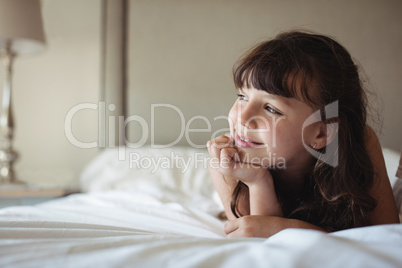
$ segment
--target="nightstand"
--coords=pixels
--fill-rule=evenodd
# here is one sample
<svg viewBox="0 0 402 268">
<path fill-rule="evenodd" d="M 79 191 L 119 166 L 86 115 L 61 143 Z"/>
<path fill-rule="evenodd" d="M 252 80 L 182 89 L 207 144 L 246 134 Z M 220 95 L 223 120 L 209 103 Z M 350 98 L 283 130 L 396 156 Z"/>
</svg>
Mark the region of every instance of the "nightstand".
<svg viewBox="0 0 402 268">
<path fill-rule="evenodd" d="M 26 185 L 25 184 L 17 185 L 0 185 L 0 208 L 12 206 L 18 206 L 33 205 L 37 204 L 57 198 L 66 196 L 70 194 L 77 193 L 80 191 L 72 189 L 52 188 L 44 188 Z"/>
</svg>

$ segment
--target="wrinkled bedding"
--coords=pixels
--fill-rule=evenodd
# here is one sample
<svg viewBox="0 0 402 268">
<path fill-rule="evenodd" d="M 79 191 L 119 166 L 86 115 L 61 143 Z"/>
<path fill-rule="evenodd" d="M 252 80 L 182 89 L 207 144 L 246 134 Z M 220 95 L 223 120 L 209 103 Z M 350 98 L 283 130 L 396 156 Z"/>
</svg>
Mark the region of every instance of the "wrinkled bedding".
<svg viewBox="0 0 402 268">
<path fill-rule="evenodd" d="M 351 229 L 328 234 L 316 231 L 297 229 L 286 229 L 267 239 L 255 238 L 229 239 L 223 233 L 223 223 L 215 216 L 223 209 L 208 177 L 205 167 L 194 165 L 184 171 L 179 167 L 154 170 L 138 167 L 129 167 L 129 154 L 125 160 L 116 160 L 117 149 L 105 152 L 92 162 L 83 173 L 81 180 L 85 193 L 72 195 L 34 206 L 11 207 L 0 210 L 0 267 L 231 267 L 402 267 L 402 224 L 385 225 Z M 171 151 L 144 149 L 141 157 L 157 157 L 170 155 Z M 177 153 L 187 159 L 202 151 L 181 149 Z M 134 151 L 124 151 L 128 154 Z"/>
</svg>

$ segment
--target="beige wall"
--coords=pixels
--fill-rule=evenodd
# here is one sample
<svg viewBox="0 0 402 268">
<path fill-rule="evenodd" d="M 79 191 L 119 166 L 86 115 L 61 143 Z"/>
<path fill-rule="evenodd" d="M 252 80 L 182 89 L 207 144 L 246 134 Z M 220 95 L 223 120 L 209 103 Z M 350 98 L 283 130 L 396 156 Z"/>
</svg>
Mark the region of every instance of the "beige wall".
<svg viewBox="0 0 402 268">
<path fill-rule="evenodd" d="M 148 1 L 130 0 L 129 91 L 130 114 L 139 114 L 151 122 L 151 105 L 157 103 L 167 103 L 175 105 L 183 111 L 187 122 L 192 116 L 202 115 L 211 120 L 212 130 L 206 133 L 190 136 L 192 143 L 204 144 L 215 130 L 227 126 L 223 121 L 213 121 L 214 116 L 226 114 L 235 98 L 230 72 L 234 62 L 243 52 L 256 42 L 285 30 L 301 28 L 313 30 L 335 37 L 348 48 L 355 59 L 361 63 L 370 79 L 371 87 L 375 89 L 384 103 L 382 114 L 384 119 L 383 135 L 381 139 L 383 145 L 397 150 L 401 147 L 402 125 L 402 86 L 400 82 L 402 57 L 401 47 L 402 43 L 402 15 L 402 2 L 386 0 L 334 1 L 311 0 L 307 1 L 239 1 L 208 0 L 204 1 L 158 0 Z M 155 111 L 156 132 L 155 137 L 156 143 L 168 144 L 180 136 L 180 118 L 175 110 L 168 108 L 160 108 Z M 132 123 L 130 127 L 130 138 L 132 142 L 138 142 L 142 135 L 139 123 Z M 193 128 L 206 128 L 206 123 L 199 120 L 190 126 Z M 189 143 L 184 137 L 179 144 Z"/>
<path fill-rule="evenodd" d="M 175 105 L 183 111 L 187 122 L 192 116 L 202 115 L 212 120 L 212 132 L 189 136 L 195 144 L 204 144 L 213 131 L 228 126 L 223 120 L 213 121 L 214 116 L 226 114 L 235 98 L 230 72 L 234 61 L 248 48 L 257 41 L 293 27 L 311 29 L 337 37 L 363 66 L 384 105 L 383 109 L 384 127 L 381 139 L 383 145 L 397 150 L 401 147 L 402 121 L 402 87 L 400 82 L 402 57 L 401 1 L 362 0 L 358 1 L 232 1 L 212 0 L 200 1 L 156 0 L 148 1 L 130 0 L 129 41 L 129 89 L 127 101 L 130 105 L 129 114 L 138 114 L 150 121 L 150 104 L 165 103 Z M 15 167 L 21 179 L 30 181 L 49 180 L 57 184 L 76 183 L 82 168 L 98 153 L 97 149 L 80 149 L 69 143 L 64 132 L 64 119 L 69 110 L 77 104 L 86 102 L 97 103 L 99 99 L 101 59 L 101 0 L 43 0 L 43 11 L 46 34 L 48 41 L 46 50 L 42 53 L 17 59 L 15 66 L 14 87 L 14 111 L 16 123 L 15 147 L 21 156 Z M 171 109 L 161 108 L 156 111 L 156 143 L 169 143 L 179 135 L 180 124 L 176 112 Z M 73 134 L 82 141 L 96 141 L 98 137 L 98 117 L 96 111 L 84 110 L 75 116 L 73 122 Z M 139 137 L 135 133 L 137 125 L 131 123 L 130 140 L 135 142 Z M 205 128 L 205 122 L 194 121 L 192 128 Z M 179 144 L 187 144 L 184 138 Z"/>
</svg>

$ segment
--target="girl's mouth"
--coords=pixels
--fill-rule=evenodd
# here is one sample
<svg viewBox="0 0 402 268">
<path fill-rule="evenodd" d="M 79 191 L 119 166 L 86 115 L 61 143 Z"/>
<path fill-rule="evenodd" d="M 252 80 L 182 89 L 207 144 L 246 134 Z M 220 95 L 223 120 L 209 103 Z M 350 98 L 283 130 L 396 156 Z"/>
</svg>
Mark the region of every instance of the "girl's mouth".
<svg viewBox="0 0 402 268">
<path fill-rule="evenodd" d="M 239 136 L 238 134 L 236 135 L 235 144 L 238 146 L 242 148 L 253 148 L 255 147 L 264 145 L 263 143 L 259 143 L 251 140 L 245 137 Z"/>
</svg>

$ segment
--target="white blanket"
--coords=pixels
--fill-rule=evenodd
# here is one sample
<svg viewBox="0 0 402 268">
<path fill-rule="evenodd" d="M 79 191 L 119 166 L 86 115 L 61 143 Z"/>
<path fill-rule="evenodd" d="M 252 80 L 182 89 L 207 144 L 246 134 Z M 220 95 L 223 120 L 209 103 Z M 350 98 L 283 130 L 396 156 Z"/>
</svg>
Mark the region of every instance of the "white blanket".
<svg viewBox="0 0 402 268">
<path fill-rule="evenodd" d="M 230 239 L 225 237 L 223 230 L 223 223 L 214 216 L 221 210 L 221 205 L 217 199 L 204 168 L 200 167 L 181 173 L 171 168 L 157 173 L 127 168 L 124 161 L 110 161 L 111 152 L 106 152 L 89 165 L 82 178 L 84 187 L 89 193 L 74 195 L 31 207 L 11 207 L 0 210 L 0 267 L 199 267 L 370 267 L 402 267 L 402 224 L 388 225 L 358 228 L 327 234 L 315 231 L 296 229 L 286 229 L 268 239 L 256 238 Z"/>
<path fill-rule="evenodd" d="M 223 223 L 204 209 L 199 209 L 195 205 L 161 201 L 153 193 L 112 191 L 91 194 L 79 194 L 33 207 L 17 207 L 0 210 L 0 267 L 175 267 L 338 267 L 402 267 L 402 225 L 400 224 L 351 229 L 330 234 L 307 230 L 295 229 L 287 229 L 267 239 L 248 238 L 242 239 L 226 239 L 222 231 Z"/>
</svg>

